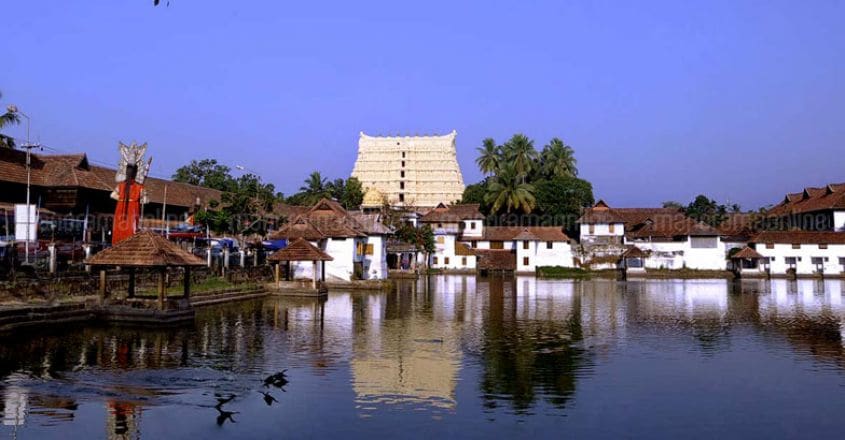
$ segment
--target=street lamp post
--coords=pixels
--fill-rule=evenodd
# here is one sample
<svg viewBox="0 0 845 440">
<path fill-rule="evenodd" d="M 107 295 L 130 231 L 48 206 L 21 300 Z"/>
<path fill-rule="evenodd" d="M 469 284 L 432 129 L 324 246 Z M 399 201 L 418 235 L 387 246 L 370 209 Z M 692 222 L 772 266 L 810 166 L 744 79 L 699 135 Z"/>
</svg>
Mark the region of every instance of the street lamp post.
<svg viewBox="0 0 845 440">
<path fill-rule="evenodd" d="M 31 149 L 38 147 L 30 142 L 30 130 L 31 120 L 29 116 L 22 112 L 14 105 L 10 105 L 7 110 L 11 113 L 18 114 L 26 118 L 27 123 L 26 134 L 26 143 L 22 148 L 26 149 L 27 153 L 26 160 L 27 177 L 26 200 L 26 224 L 25 253 L 25 264 L 29 264 L 29 252 L 31 220 Z"/>
</svg>

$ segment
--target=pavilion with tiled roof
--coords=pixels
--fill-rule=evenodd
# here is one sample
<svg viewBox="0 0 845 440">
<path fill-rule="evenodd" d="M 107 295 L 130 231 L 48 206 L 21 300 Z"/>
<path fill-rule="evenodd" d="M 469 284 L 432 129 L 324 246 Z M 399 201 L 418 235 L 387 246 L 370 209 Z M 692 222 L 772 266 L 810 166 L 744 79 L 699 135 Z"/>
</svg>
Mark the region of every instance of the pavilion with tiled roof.
<svg viewBox="0 0 845 440">
<path fill-rule="evenodd" d="M 291 262 L 306 262 L 311 261 L 314 267 L 313 274 L 313 287 L 317 288 L 317 266 L 318 262 L 322 263 L 321 277 L 321 281 L 325 282 L 325 261 L 333 261 L 333 258 L 325 252 L 313 245 L 306 238 L 297 238 L 287 246 L 269 256 L 267 260 L 275 263 L 275 279 L 277 286 L 280 281 L 279 264 L 283 262 L 287 263 L 288 267 L 287 271 L 287 277 L 290 281 L 291 273 L 290 266 Z"/>
<path fill-rule="evenodd" d="M 148 268 L 158 270 L 160 274 L 158 290 L 158 298 L 159 308 L 163 310 L 166 295 L 165 280 L 167 268 L 178 267 L 184 268 L 184 288 L 183 297 L 187 300 L 190 296 L 190 267 L 204 266 L 206 262 L 192 254 L 185 251 L 163 237 L 150 231 L 141 231 L 111 247 L 104 250 L 85 260 L 85 264 L 89 266 L 108 266 L 125 268 L 129 269 L 128 298 L 134 297 L 135 291 L 135 270 L 141 268 Z M 106 295 L 106 273 L 103 269 L 100 273 L 100 292 L 104 299 Z"/>
</svg>

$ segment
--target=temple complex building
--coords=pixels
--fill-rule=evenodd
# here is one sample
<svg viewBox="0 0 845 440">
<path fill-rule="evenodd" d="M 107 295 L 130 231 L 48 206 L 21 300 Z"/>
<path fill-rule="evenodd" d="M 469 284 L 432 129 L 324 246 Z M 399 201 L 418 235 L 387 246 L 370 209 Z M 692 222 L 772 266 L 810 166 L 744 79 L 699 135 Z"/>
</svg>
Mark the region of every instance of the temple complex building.
<svg viewBox="0 0 845 440">
<path fill-rule="evenodd" d="M 361 133 L 359 140 L 358 156 L 352 173 L 371 194 L 379 194 L 393 206 L 408 206 L 422 208 L 432 208 L 442 203 L 448 205 L 461 199 L 465 188 L 460 168 L 456 156 L 456 130 L 446 135 L 420 136 L 371 136 Z"/>
</svg>

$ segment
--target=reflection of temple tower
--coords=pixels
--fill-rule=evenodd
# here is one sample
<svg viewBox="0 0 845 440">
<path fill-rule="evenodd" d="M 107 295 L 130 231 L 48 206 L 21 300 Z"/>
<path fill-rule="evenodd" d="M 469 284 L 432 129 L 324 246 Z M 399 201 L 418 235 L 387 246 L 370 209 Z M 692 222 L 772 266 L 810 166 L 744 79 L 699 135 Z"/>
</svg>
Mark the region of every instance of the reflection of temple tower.
<svg viewBox="0 0 845 440">
<path fill-rule="evenodd" d="M 135 404 L 130 402 L 110 401 L 107 404 L 106 430 L 107 438 L 117 440 L 140 439 L 140 419 L 141 409 Z"/>
<path fill-rule="evenodd" d="M 28 390 L 19 386 L 9 385 L 4 388 L 3 393 L 3 425 L 10 426 L 20 426 L 24 424 L 28 405 Z"/>
<path fill-rule="evenodd" d="M 408 205 L 418 207 L 435 207 L 440 203 L 449 204 L 461 199 L 465 189 L 460 168 L 456 158 L 456 131 L 446 135 L 436 136 L 415 136 L 375 137 L 360 133 L 358 156 L 351 176 L 360 180 L 364 188 L 376 190 L 387 198 L 390 205 Z"/>
</svg>

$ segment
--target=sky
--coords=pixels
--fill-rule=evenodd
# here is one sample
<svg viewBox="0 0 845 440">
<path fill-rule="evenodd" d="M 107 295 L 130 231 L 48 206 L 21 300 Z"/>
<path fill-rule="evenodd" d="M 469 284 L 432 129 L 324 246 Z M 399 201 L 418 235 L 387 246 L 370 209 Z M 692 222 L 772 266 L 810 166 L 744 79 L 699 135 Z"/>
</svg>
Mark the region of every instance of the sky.
<svg viewBox="0 0 845 440">
<path fill-rule="evenodd" d="M 50 148 L 46 152 L 86 152 L 93 161 L 116 165 L 118 141 L 148 142 L 155 176 L 167 177 L 192 159 L 210 158 L 255 172 L 286 194 L 294 193 L 313 169 L 330 178 L 348 177 L 354 164 L 359 134 L 444 134 L 457 129 L 458 159 L 467 185 L 482 178 L 474 162 L 480 142 L 488 136 L 502 143 L 514 133 L 525 133 L 540 147 L 558 136 L 575 150 L 581 177 L 593 182 L 595 196 L 614 206 L 656 206 L 665 200 L 690 201 L 697 193 L 752 209 L 780 201 L 784 194 L 845 179 L 845 2 L 817 0 L 809 2 L 779 1 L 440 1 L 410 2 L 174 0 L 154 8 L 152 0 L 27 0 L 3 4 L 3 61 L 0 65 L 0 105 L 15 104 L 31 118 L 32 139 Z M 5 132 L 25 139 L 24 125 Z"/>
</svg>

